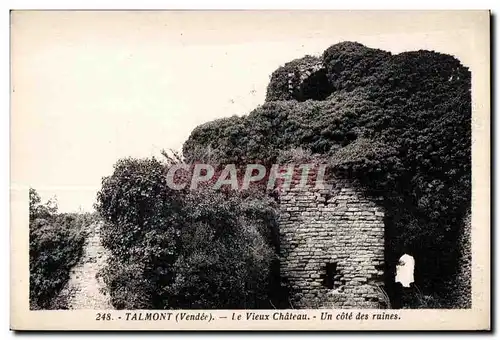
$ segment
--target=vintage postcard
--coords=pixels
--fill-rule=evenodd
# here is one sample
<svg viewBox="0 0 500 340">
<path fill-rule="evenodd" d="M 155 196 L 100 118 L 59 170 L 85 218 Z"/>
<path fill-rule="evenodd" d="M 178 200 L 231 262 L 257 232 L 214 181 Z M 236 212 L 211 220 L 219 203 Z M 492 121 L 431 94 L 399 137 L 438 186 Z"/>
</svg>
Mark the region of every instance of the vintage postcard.
<svg viewBox="0 0 500 340">
<path fill-rule="evenodd" d="M 11 11 L 11 328 L 15 330 L 490 330 L 490 12 L 476 11 Z"/>
</svg>

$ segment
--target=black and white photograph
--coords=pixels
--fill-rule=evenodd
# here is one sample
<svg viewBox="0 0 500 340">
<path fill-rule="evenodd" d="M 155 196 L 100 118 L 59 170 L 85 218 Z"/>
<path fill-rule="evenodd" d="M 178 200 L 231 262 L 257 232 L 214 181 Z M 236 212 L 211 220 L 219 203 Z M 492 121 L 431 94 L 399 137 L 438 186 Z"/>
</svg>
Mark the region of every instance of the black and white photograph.
<svg viewBox="0 0 500 340">
<path fill-rule="evenodd" d="M 318 328 L 335 328 L 335 322 L 366 320 L 390 328 L 409 310 L 447 310 L 482 311 L 475 321 L 489 328 L 489 266 L 478 277 L 474 269 L 489 250 L 488 236 L 478 236 L 473 244 L 473 233 L 489 233 L 489 204 L 476 204 L 489 193 L 489 153 L 473 154 L 481 141 L 489 146 L 489 103 L 473 102 L 473 95 L 490 89 L 482 79 L 489 71 L 489 13 L 485 11 L 120 11 L 11 11 L 11 65 L 12 135 L 11 198 L 14 211 L 21 211 L 14 243 L 26 237 L 21 267 L 30 271 L 19 275 L 18 290 L 29 290 L 29 311 L 87 311 L 91 322 L 158 322 L 194 320 L 206 323 L 275 320 L 300 329 L 300 324 L 318 322 Z"/>
</svg>

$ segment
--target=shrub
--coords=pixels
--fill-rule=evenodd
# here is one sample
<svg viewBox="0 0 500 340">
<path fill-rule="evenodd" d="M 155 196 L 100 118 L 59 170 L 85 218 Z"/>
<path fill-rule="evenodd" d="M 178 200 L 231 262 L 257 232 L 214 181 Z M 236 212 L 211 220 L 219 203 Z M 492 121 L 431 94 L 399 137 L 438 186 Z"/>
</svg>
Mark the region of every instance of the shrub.
<svg viewBox="0 0 500 340">
<path fill-rule="evenodd" d="M 30 309 L 54 309 L 67 308 L 56 304 L 55 299 L 68 280 L 70 270 L 79 260 L 82 255 L 85 236 L 82 228 L 86 225 L 88 216 L 79 216 L 75 214 L 57 214 L 53 202 L 49 204 L 40 204 L 40 198 L 34 189 L 30 189 Z"/>
<path fill-rule="evenodd" d="M 101 231 L 104 246 L 110 250 L 112 255 L 108 268 L 103 271 L 104 279 L 111 291 L 112 304 L 117 308 L 256 308 L 267 305 L 271 279 L 269 273 L 275 255 L 267 238 L 272 233 L 266 229 L 274 217 L 272 209 L 256 210 L 251 197 L 244 197 L 232 191 L 214 191 L 205 187 L 195 191 L 170 189 L 166 184 L 165 174 L 170 164 L 153 159 L 129 159 L 118 161 L 112 175 L 104 179 L 102 188 L 98 195 L 97 209 L 106 222 Z"/>
<path fill-rule="evenodd" d="M 323 52 L 323 60 L 326 66 L 329 80 L 332 86 L 337 90 L 343 89 L 349 91 L 357 87 L 364 86 L 376 80 L 375 74 L 380 70 L 387 66 L 384 64 L 390 60 L 391 53 L 377 49 L 369 48 L 359 43 L 353 42 L 341 42 L 330 47 Z"/>
<path fill-rule="evenodd" d="M 424 291 L 442 291 L 456 264 L 456 240 L 466 209 L 470 207 L 471 173 L 471 121 L 470 72 L 455 57 L 431 51 L 414 51 L 395 55 L 351 42 L 344 42 L 332 46 L 323 53 L 323 62 L 333 92 L 325 100 L 300 102 L 289 96 L 285 90 L 285 75 L 306 62 L 308 57 L 287 64 L 273 73 L 269 87 L 267 102 L 243 117 L 207 123 L 196 128 L 182 147 L 187 159 L 193 159 L 193 150 L 214 150 L 221 163 L 250 163 L 256 160 L 269 164 L 275 162 L 282 153 L 295 148 L 301 148 L 328 158 L 337 173 L 360 180 L 368 191 L 375 190 L 384 195 L 386 211 L 386 237 L 389 265 L 394 267 L 403 249 L 409 249 L 417 260 L 416 278 Z"/>
</svg>

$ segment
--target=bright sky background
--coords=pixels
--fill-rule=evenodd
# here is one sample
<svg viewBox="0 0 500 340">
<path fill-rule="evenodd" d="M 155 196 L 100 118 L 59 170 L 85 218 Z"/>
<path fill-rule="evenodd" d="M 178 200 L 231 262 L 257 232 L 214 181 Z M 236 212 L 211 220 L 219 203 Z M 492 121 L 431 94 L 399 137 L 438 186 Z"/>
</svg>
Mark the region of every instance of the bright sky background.
<svg viewBox="0 0 500 340">
<path fill-rule="evenodd" d="M 221 117 L 246 114 L 263 102 L 270 74 L 278 67 L 288 61 L 308 54 L 317 55 L 334 43 L 351 40 L 396 53 L 409 50 L 429 49 L 454 55 L 473 71 L 486 62 L 473 53 L 488 37 L 478 35 L 478 27 L 483 27 L 486 16 L 475 13 L 392 14 L 307 12 L 303 13 L 211 12 L 136 13 L 124 12 L 17 12 L 12 17 L 12 164 L 11 176 L 13 189 L 25 189 L 30 186 L 38 190 L 44 200 L 57 195 L 60 211 L 91 210 L 103 176 L 111 175 L 114 162 L 123 157 L 147 157 L 158 154 L 162 148 L 179 150 L 193 128 L 202 123 Z"/>
</svg>

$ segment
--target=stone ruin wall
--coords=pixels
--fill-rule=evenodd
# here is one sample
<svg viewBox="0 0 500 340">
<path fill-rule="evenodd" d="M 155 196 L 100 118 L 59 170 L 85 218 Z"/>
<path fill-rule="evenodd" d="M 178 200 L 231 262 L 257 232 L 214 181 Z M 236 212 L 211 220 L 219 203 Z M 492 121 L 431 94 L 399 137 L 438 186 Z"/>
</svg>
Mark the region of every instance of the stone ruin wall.
<svg viewBox="0 0 500 340">
<path fill-rule="evenodd" d="M 471 233 L 471 214 L 469 210 L 460 228 L 460 232 L 458 240 L 458 269 L 455 280 L 450 286 L 451 292 L 449 294 L 453 296 L 455 308 L 468 309 L 472 308 L 472 289 L 471 284 L 472 268 Z"/>
<path fill-rule="evenodd" d="M 382 207 L 372 198 L 367 198 L 348 180 L 335 179 L 331 181 L 332 189 L 303 189 L 291 187 L 280 195 L 280 272 L 290 288 L 291 304 L 296 308 L 383 308 L 388 306 L 382 290 L 384 279 L 384 215 Z"/>
</svg>

